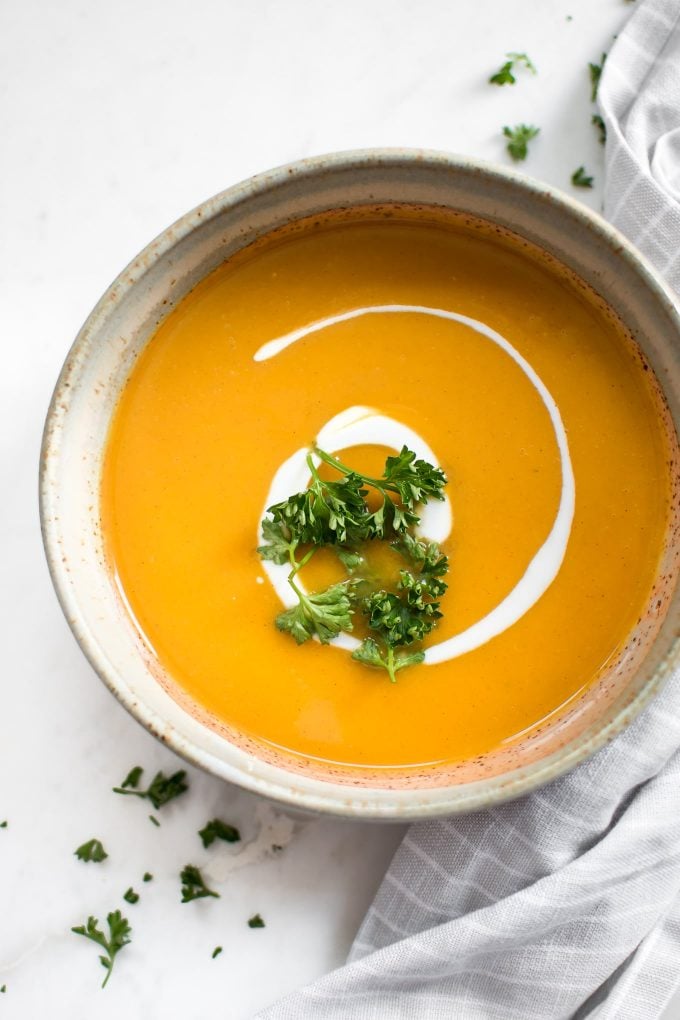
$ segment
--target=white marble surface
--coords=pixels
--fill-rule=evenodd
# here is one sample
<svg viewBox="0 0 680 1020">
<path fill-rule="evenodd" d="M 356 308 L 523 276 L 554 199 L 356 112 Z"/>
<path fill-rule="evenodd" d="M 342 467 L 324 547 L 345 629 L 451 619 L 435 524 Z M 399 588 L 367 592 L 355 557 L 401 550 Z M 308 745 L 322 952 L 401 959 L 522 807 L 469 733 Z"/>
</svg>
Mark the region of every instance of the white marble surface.
<svg viewBox="0 0 680 1020">
<path fill-rule="evenodd" d="M 287 3 L 247 0 L 123 0 L 107 4 L 93 0 L 6 0 L 0 7 L 0 61 L 3 83 L 0 104 L 0 277 L 3 293 L 1 402 L 3 581 L 1 586 L 4 659 L 0 695 L 0 822 L 0 874 L 0 1014 L 1 1018 L 166 1018 L 238 1020 L 341 962 L 400 835 L 400 830 L 317 820 L 299 825 L 286 850 L 236 871 L 220 885 L 221 899 L 180 905 L 178 871 L 188 860 L 203 865 L 213 854 L 201 848 L 195 830 L 216 813 L 235 822 L 249 839 L 257 831 L 257 801 L 189 768 L 191 793 L 159 813 L 161 829 L 150 825 L 146 804 L 108 792 L 133 764 L 173 769 L 179 763 L 127 716 L 94 676 L 67 629 L 51 589 L 40 546 L 36 499 L 37 458 L 43 417 L 63 357 L 85 315 L 114 275 L 153 235 L 198 201 L 252 173 L 297 157 L 332 150 L 374 145 L 408 145 L 450 149 L 504 162 L 501 125 L 524 121 L 542 126 L 525 171 L 569 190 L 569 175 L 582 162 L 595 173 L 597 188 L 577 195 L 597 207 L 603 157 L 592 127 L 586 64 L 606 49 L 630 10 L 624 0 L 372 0 L 291 0 Z M 143 898 L 125 910 L 134 926 L 134 943 L 122 953 L 105 993 L 94 947 L 69 933 L 70 926 L 116 907 L 131 883 Z M 485 83 L 507 50 L 527 50 L 540 69 L 538 78 L 523 74 L 517 87 L 499 89 Z M 71 852 L 91 835 L 101 837 L 111 856 L 101 865 L 80 864 Z M 245 921 L 257 910 L 266 918 L 266 929 L 251 931 Z M 153 883 L 140 883 L 145 869 L 155 874 Z"/>
</svg>

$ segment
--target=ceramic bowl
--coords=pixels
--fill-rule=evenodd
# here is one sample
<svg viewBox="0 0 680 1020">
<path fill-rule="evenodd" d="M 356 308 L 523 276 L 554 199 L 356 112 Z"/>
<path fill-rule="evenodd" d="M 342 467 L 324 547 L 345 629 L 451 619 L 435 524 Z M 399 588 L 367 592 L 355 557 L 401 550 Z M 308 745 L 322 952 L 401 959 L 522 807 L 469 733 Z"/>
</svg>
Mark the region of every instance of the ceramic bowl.
<svg viewBox="0 0 680 1020">
<path fill-rule="evenodd" d="M 652 600 L 620 658 L 575 706 L 519 743 L 433 775 L 416 769 L 395 773 L 325 771 L 308 761 L 283 758 L 213 720 L 179 693 L 151 658 L 126 610 L 105 559 L 99 517 L 99 491 L 103 449 L 116 401 L 138 354 L 165 315 L 203 278 L 227 257 L 269 231 L 298 218 L 331 209 L 381 203 L 439 206 L 471 213 L 509 229 L 555 255 L 604 298 L 632 331 L 665 391 L 671 429 L 680 419 L 680 325 L 671 296 L 660 278 L 628 242 L 597 215 L 553 189 L 509 171 L 441 153 L 411 150 L 368 150 L 305 160 L 255 177 L 204 202 L 162 233 L 127 267 L 100 300 L 77 337 L 60 375 L 48 414 L 42 454 L 41 505 L 44 542 L 56 591 L 74 635 L 97 673 L 134 717 L 181 756 L 230 782 L 295 808 L 355 818 L 393 820 L 418 819 L 477 809 L 523 794 L 572 768 L 618 734 L 654 695 L 677 660 L 680 601 L 674 592 L 678 553 L 675 531 L 670 533 Z"/>
</svg>

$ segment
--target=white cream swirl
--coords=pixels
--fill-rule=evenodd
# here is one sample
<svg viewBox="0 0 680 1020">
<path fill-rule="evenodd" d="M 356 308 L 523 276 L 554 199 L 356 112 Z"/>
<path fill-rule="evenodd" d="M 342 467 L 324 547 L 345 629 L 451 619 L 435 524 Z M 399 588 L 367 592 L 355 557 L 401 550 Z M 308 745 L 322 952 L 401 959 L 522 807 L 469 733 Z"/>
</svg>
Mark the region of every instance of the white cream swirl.
<svg viewBox="0 0 680 1020">
<path fill-rule="evenodd" d="M 550 533 L 530 561 L 522 577 L 501 602 L 482 618 L 463 631 L 426 649 L 424 663 L 432 665 L 460 656 L 483 645 L 515 624 L 539 600 L 555 579 L 564 559 L 573 521 L 575 502 L 575 485 L 566 432 L 555 401 L 534 369 L 503 336 L 482 322 L 451 311 L 424 306 L 393 304 L 363 307 L 323 319 L 265 343 L 254 355 L 254 361 L 263 361 L 275 356 L 300 339 L 345 321 L 372 314 L 417 313 L 450 320 L 467 326 L 501 348 L 519 367 L 537 391 L 550 416 L 559 453 L 562 479 L 559 506 Z M 327 422 L 317 436 L 318 445 L 330 451 L 340 451 L 357 445 L 378 444 L 398 450 L 405 443 L 421 457 L 436 465 L 439 460 L 420 436 L 405 425 L 370 408 L 352 406 Z M 263 518 L 267 507 L 308 485 L 307 448 L 296 451 L 275 473 L 263 510 Z M 432 503 L 424 508 L 421 517 L 420 534 L 434 541 L 443 542 L 450 533 L 453 524 L 449 497 L 443 503 Z M 263 568 L 284 606 L 294 606 L 296 599 L 287 582 L 288 568 L 264 561 Z M 352 652 L 360 643 L 350 635 L 342 634 L 331 643 Z"/>
</svg>

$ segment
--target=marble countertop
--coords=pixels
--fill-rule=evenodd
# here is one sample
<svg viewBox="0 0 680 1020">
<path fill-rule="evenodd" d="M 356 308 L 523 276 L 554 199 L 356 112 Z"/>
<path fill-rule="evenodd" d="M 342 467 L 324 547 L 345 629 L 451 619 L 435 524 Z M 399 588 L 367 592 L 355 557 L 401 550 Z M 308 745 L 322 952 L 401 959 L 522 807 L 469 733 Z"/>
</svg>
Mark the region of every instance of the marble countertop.
<svg viewBox="0 0 680 1020">
<path fill-rule="evenodd" d="M 0 59 L 3 67 L 0 266 L 3 294 L 2 450 L 4 582 L 1 586 L 4 662 L 0 701 L 0 823 L 0 941 L 0 1018 L 161 1018 L 239 1020 L 341 962 L 403 830 L 320 819 L 292 823 L 268 812 L 260 801 L 189 767 L 190 793 L 158 812 L 161 827 L 151 825 L 147 803 L 110 793 L 132 765 L 173 770 L 182 764 L 131 719 L 99 682 L 72 639 L 53 594 L 40 544 L 36 494 L 37 461 L 43 418 L 60 365 L 83 319 L 118 270 L 161 229 L 200 200 L 253 173 L 310 154 L 368 146 L 418 146 L 447 149 L 506 163 L 501 126 L 525 121 L 542 127 L 523 170 L 600 207 L 603 156 L 592 124 L 587 65 L 607 49 L 630 9 L 622 0 L 477 0 L 472 4 L 444 0 L 259 1 L 237 0 L 120 0 L 115 5 L 82 0 L 7 0 L 0 12 Z M 95 947 L 69 933 L 70 926 L 123 905 L 135 931 L 105 992 Z M 207 866 L 222 898 L 181 905 L 178 872 L 187 861 Z M 486 84 L 507 50 L 526 50 L 538 66 L 537 78 L 525 73 L 514 89 Z M 202 849 L 195 831 L 216 815 L 233 822 L 245 837 L 237 848 Z M 94 835 L 103 840 L 110 857 L 101 865 L 83 864 L 73 857 L 74 848 Z M 569 175 L 582 163 L 596 178 L 592 192 L 572 189 Z M 131 884 L 142 895 L 138 904 L 122 904 L 121 896 Z M 266 928 L 250 930 L 247 919 L 259 911 Z"/>
</svg>

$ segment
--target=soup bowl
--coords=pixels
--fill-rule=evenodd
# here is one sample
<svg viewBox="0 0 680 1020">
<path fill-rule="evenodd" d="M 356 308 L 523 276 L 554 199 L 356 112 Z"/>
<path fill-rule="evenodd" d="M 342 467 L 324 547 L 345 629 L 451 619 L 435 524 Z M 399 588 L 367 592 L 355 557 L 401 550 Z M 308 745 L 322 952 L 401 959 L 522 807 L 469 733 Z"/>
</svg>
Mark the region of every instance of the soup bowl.
<svg viewBox="0 0 680 1020">
<path fill-rule="evenodd" d="M 680 517 L 676 478 L 667 537 L 651 599 L 621 654 L 574 703 L 522 738 L 478 758 L 439 769 L 339 769 L 282 753 L 227 727 L 188 699 L 161 667 L 143 641 L 107 560 L 100 518 L 100 486 L 104 448 L 116 403 L 139 353 L 164 318 L 196 284 L 231 255 L 278 227 L 330 210 L 385 204 L 450 210 L 482 218 L 544 250 L 571 269 L 609 304 L 631 332 L 655 373 L 666 398 L 669 431 L 680 422 L 680 324 L 671 295 L 658 275 L 629 242 L 596 214 L 549 187 L 502 168 L 441 153 L 416 150 L 368 150 L 307 159 L 255 177 L 209 199 L 164 231 L 121 273 L 95 307 L 75 341 L 58 380 L 46 422 L 41 463 L 41 515 L 45 549 L 57 595 L 77 641 L 101 679 L 140 723 L 187 760 L 230 782 L 296 809 L 361 819 L 392 820 L 419 819 L 482 808 L 518 796 L 565 773 L 616 736 L 651 699 L 679 659 L 680 600 L 675 590 L 678 562 L 677 524 Z"/>
</svg>

